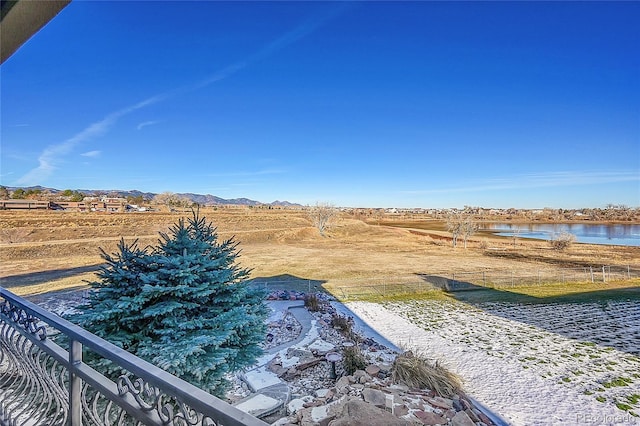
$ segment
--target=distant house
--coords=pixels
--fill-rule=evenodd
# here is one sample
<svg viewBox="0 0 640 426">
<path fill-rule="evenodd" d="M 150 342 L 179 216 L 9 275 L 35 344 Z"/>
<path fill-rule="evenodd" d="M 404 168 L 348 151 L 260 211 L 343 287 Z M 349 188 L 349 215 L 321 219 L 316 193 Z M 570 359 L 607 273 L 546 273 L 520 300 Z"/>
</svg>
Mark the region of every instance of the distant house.
<svg viewBox="0 0 640 426">
<path fill-rule="evenodd" d="M 84 207 L 83 203 L 79 202 L 78 202 L 57 201 L 59 202 L 52 202 L 51 204 L 53 209 L 60 210 L 82 210 L 80 206 Z"/>
<path fill-rule="evenodd" d="M 40 201 L 24 199 L 13 199 L 9 200 L 0 200 L 0 209 L 7 210 L 46 210 L 51 208 L 51 203 L 48 201 Z"/>
</svg>

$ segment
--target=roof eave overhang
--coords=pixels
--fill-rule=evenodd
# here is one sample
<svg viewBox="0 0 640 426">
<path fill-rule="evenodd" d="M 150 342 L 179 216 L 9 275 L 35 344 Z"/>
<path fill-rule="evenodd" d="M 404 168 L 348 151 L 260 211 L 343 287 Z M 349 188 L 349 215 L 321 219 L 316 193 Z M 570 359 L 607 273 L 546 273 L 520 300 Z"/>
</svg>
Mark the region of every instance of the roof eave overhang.
<svg viewBox="0 0 640 426">
<path fill-rule="evenodd" d="M 70 0 L 13 0 L 15 1 L 2 0 L 0 9 L 1 13 L 0 26 L 0 64 L 4 63 L 13 54 L 32 36 L 37 32 L 60 12 L 65 7 L 72 1 Z"/>
</svg>

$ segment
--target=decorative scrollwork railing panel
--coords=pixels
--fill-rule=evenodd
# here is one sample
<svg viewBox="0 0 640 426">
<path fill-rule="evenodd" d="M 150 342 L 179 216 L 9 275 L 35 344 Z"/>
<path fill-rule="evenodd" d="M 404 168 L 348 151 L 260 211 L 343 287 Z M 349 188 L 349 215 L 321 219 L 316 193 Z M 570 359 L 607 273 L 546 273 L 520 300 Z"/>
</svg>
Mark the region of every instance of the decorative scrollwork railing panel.
<svg viewBox="0 0 640 426">
<path fill-rule="evenodd" d="M 172 426 L 265 426 L 264 422 L 237 409 L 209 394 L 111 344 L 81 328 L 58 317 L 0 287 L 0 424 L 14 426 L 30 425 L 73 426 L 153 425 Z M 113 363 L 123 370 L 123 374 L 114 382 L 82 361 L 83 348 L 97 354 Z"/>
<path fill-rule="evenodd" d="M 65 390 L 65 370 L 55 359 L 42 351 L 18 330 L 5 323 L 0 323 L 0 418 L 4 418 L 9 425 L 40 425 L 44 424 L 59 425 L 65 425 L 67 417 L 68 401 Z"/>
</svg>

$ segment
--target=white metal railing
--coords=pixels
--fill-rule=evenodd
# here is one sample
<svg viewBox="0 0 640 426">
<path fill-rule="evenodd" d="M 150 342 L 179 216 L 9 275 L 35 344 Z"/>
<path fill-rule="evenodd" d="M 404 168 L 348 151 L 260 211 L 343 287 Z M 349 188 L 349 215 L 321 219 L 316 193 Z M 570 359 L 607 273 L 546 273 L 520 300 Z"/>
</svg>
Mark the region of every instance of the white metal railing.
<svg viewBox="0 0 640 426">
<path fill-rule="evenodd" d="M 71 323 L 0 287 L 0 426 L 45 425 L 77 426 L 82 425 L 110 426 L 114 425 L 265 426 L 264 422 L 254 417 Z M 83 349 L 92 351 L 123 369 L 122 373 L 115 382 L 104 376 L 84 362 L 82 358 Z"/>
</svg>

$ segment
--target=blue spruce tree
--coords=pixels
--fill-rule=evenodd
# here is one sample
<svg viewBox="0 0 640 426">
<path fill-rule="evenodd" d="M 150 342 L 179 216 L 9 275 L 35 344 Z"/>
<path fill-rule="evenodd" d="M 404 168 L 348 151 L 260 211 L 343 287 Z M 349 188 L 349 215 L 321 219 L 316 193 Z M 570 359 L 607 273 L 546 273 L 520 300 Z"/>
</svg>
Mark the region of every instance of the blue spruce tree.
<svg viewBox="0 0 640 426">
<path fill-rule="evenodd" d="M 253 364 L 262 351 L 259 345 L 266 334 L 265 322 L 268 312 L 261 292 L 250 287 L 247 281 L 249 270 L 239 267 L 236 262 L 239 254 L 238 245 L 233 239 L 218 242 L 217 232 L 211 223 L 194 211 L 192 217 L 180 220 L 166 233 L 162 233 L 157 248 L 140 250 L 135 243 L 128 246 L 121 240 L 118 255 L 110 256 L 103 252 L 107 265 L 99 274 L 99 281 L 90 284 L 97 290 L 90 293 L 89 301 L 74 319 L 84 327 L 130 352 L 211 393 L 222 395 L 227 385 L 225 375 Z"/>
</svg>

